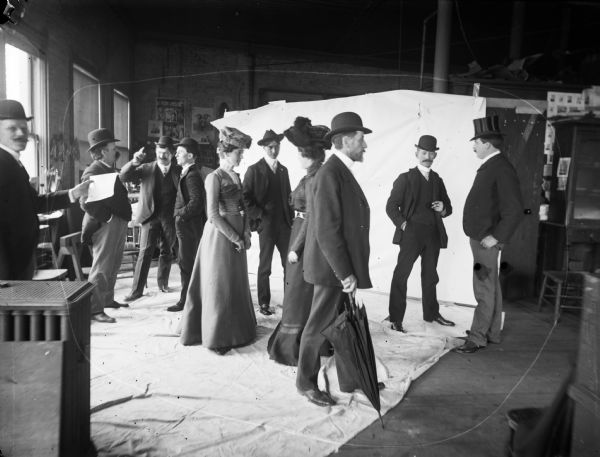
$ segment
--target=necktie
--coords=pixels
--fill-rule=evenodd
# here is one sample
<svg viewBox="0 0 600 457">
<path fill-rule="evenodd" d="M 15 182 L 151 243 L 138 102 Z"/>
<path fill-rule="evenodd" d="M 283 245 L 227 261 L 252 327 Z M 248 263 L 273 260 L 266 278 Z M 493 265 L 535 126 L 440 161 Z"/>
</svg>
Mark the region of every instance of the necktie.
<svg viewBox="0 0 600 457">
<path fill-rule="evenodd" d="M 276 173 L 277 169 L 277 161 L 274 161 L 272 167 L 273 172 Z"/>
</svg>

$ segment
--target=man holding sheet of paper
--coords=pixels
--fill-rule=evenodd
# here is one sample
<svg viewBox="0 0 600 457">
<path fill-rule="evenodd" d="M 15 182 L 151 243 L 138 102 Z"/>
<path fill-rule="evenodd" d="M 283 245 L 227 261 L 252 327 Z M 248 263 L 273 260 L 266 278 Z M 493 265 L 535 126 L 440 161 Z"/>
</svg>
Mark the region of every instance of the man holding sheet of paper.
<svg viewBox="0 0 600 457">
<path fill-rule="evenodd" d="M 114 288 L 118 271 L 122 260 L 128 222 L 131 218 L 132 212 L 125 187 L 119 178 L 115 168 L 117 140 L 108 129 L 100 128 L 88 133 L 89 151 L 93 161 L 84 171 L 81 180 L 91 180 L 88 198 L 80 198 L 81 205 L 86 213 L 82 225 L 82 242 L 92 245 L 93 259 L 88 281 L 95 285 L 91 301 L 92 320 L 105 323 L 115 323 L 115 319 L 104 312 L 105 307 L 117 308 L 124 305 L 114 302 Z"/>
<path fill-rule="evenodd" d="M 26 148 L 29 138 L 28 122 L 33 118 L 26 116 L 25 111 L 20 102 L 13 100 L 0 100 L 0 279 L 17 280 L 31 280 L 34 274 L 35 266 L 34 254 L 38 241 L 39 228 L 38 213 L 48 213 L 57 209 L 66 208 L 88 192 L 88 183 L 84 182 L 71 189 L 39 195 L 37 191 L 30 185 L 30 176 L 21 162 L 21 154 Z"/>
</svg>

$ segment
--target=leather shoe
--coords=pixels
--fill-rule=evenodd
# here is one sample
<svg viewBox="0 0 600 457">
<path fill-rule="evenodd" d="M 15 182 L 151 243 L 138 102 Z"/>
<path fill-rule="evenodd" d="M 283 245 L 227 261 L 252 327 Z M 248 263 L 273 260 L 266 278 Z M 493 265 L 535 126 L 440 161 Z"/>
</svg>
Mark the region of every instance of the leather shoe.
<svg viewBox="0 0 600 457">
<path fill-rule="evenodd" d="M 178 312 L 183 310 L 184 306 L 184 305 L 179 302 L 174 305 L 169 306 L 167 309 L 167 311 L 172 312 Z"/>
<path fill-rule="evenodd" d="M 406 333 L 406 331 L 403 327 L 401 323 L 393 322 L 391 322 L 391 329 L 402 333 Z"/>
<path fill-rule="evenodd" d="M 480 346 L 473 342 L 474 341 L 467 340 L 464 344 L 460 346 L 453 349 L 454 352 L 461 353 L 473 353 L 481 349 L 485 349 L 485 346 Z"/>
<path fill-rule="evenodd" d="M 308 390 L 298 390 L 298 393 L 303 396 L 304 396 L 312 403 L 322 407 L 335 405 L 336 403 L 334 399 L 327 393 L 321 391 L 317 389 L 310 389 Z"/>
<path fill-rule="evenodd" d="M 159 290 L 164 293 L 168 293 L 170 291 L 168 287 L 166 286 L 159 286 Z"/>
<path fill-rule="evenodd" d="M 126 302 L 134 301 L 142 297 L 142 293 L 137 292 L 133 292 L 126 296 L 123 300 Z"/>
<path fill-rule="evenodd" d="M 269 305 L 267 304 L 261 304 L 260 307 L 259 312 L 264 315 L 269 316 L 273 314 L 273 312 L 269 309 Z"/>
<path fill-rule="evenodd" d="M 443 326 L 455 326 L 455 323 L 442 317 L 443 316 L 439 315 L 437 317 L 433 319 L 433 322 L 435 322 Z"/>
<path fill-rule="evenodd" d="M 210 350 L 218 354 L 219 355 L 224 355 L 232 349 L 229 347 L 224 347 L 222 348 L 210 348 Z"/>
<path fill-rule="evenodd" d="M 91 319 L 98 322 L 105 323 L 115 323 L 116 319 L 112 317 L 109 316 L 103 312 L 99 312 L 101 313 L 96 313 L 91 316 Z"/>
</svg>

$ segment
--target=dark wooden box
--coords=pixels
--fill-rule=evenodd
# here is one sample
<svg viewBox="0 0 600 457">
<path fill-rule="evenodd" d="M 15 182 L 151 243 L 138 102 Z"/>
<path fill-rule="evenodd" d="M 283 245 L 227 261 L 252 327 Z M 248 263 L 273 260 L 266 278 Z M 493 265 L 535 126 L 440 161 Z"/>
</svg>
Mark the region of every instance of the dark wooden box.
<svg viewBox="0 0 600 457">
<path fill-rule="evenodd" d="M 0 365 L 2 372 L 0 379 L 0 447 L 4 456 L 60 455 L 64 457 L 93 455 L 93 447 L 90 438 L 90 294 L 93 286 L 87 282 L 27 281 L 8 281 L 8 287 L 0 288 Z"/>
</svg>

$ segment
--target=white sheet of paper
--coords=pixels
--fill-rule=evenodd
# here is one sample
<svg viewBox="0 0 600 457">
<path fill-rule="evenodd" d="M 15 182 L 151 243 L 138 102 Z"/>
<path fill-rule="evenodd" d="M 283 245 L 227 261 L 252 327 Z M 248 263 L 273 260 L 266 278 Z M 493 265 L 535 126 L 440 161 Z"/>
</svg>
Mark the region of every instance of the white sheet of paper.
<svg viewBox="0 0 600 457">
<path fill-rule="evenodd" d="M 90 184 L 89 186 L 87 203 L 105 199 L 111 197 L 114 193 L 114 185 L 118 175 L 117 173 L 108 173 L 106 174 L 96 175 L 90 176 Z"/>
</svg>

